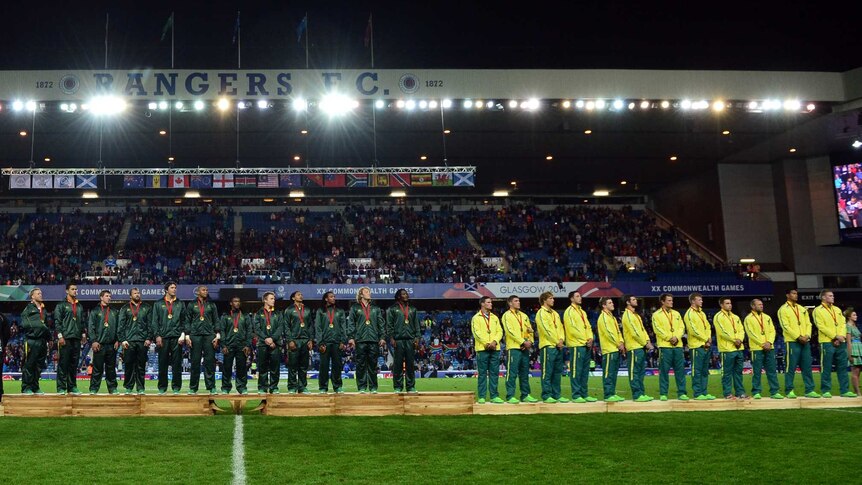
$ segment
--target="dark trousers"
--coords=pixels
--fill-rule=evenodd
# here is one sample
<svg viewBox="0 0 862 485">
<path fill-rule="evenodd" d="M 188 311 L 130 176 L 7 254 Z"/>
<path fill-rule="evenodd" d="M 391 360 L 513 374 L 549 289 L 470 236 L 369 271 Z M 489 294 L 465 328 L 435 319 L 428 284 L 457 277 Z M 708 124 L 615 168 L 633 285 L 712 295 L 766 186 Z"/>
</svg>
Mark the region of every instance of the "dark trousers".
<svg viewBox="0 0 862 485">
<path fill-rule="evenodd" d="M 212 391 L 215 389 L 215 351 L 212 342 L 216 335 L 209 335 L 199 336 L 191 336 L 192 346 L 190 353 L 191 374 L 190 379 L 189 389 L 196 392 L 198 390 L 201 370 L 201 360 L 203 356 L 204 381 L 207 390 Z"/>
<path fill-rule="evenodd" d="M 393 359 L 393 384 L 394 390 L 399 392 L 404 390 L 405 378 L 406 375 L 406 387 L 408 391 L 415 390 L 415 366 L 414 347 L 412 339 L 400 339 L 395 341 L 395 345 Z"/>
<path fill-rule="evenodd" d="M 158 357 L 158 388 L 160 392 L 166 392 L 168 387 L 168 368 L 170 365 L 172 372 L 171 387 L 174 392 L 180 392 L 182 385 L 182 348 L 178 342 L 178 337 L 162 337 L 163 346 L 157 349 Z"/>
<path fill-rule="evenodd" d="M 123 349 L 124 374 L 124 389 L 132 391 L 136 386 L 138 391 L 145 391 L 145 379 L 147 356 L 148 348 L 140 341 L 131 341 L 127 349 Z"/>
<path fill-rule="evenodd" d="M 107 385 L 108 391 L 112 393 L 115 392 L 118 386 L 116 369 L 117 359 L 117 351 L 114 347 L 114 343 L 103 344 L 98 352 L 93 352 L 92 367 L 92 374 L 89 388 L 91 392 L 98 392 L 104 374 Z"/>
<path fill-rule="evenodd" d="M 265 345 L 261 346 L 259 345 L 257 349 L 258 383 L 258 390 L 268 392 L 278 389 L 280 375 L 281 353 L 281 348 L 277 344 L 274 349 Z"/>
<path fill-rule="evenodd" d="M 342 384 L 342 360 L 341 351 L 338 343 L 325 343 L 326 351 L 320 354 L 319 388 L 322 390 L 328 390 L 328 385 L 330 378 L 330 373 L 334 391 L 341 390 Z"/>
<path fill-rule="evenodd" d="M 770 394 L 773 395 L 780 392 L 775 351 L 753 350 L 751 353 L 752 371 L 751 390 L 752 395 L 762 393 L 762 370 L 765 369 L 769 386 Z"/>
<path fill-rule="evenodd" d="M 687 392 L 686 377 L 684 364 L 683 347 L 678 347 L 666 348 L 659 348 L 659 377 L 660 395 L 667 396 L 669 389 L 669 371 L 673 368 L 677 389 L 677 396 L 685 395 Z"/>
<path fill-rule="evenodd" d="M 507 349 L 506 391 L 506 400 L 515 397 L 516 385 L 520 383 L 520 400 L 524 401 L 531 392 L 529 379 L 530 377 L 529 367 L 530 361 L 530 354 L 529 350 L 522 350 L 519 348 Z"/>
<path fill-rule="evenodd" d="M 591 358 L 590 351 L 586 346 L 580 346 L 578 347 L 569 347 L 570 355 L 570 365 L 571 369 L 570 376 L 570 382 L 573 399 L 588 397 L 588 384 Z"/>
<path fill-rule="evenodd" d="M 295 340 L 296 349 L 288 352 L 288 390 L 300 392 L 305 391 L 307 387 L 307 375 L 309 360 L 309 350 L 307 346 L 308 340 Z"/>
<path fill-rule="evenodd" d="M 814 391 L 814 382 L 812 370 L 812 359 L 810 343 L 802 344 L 794 341 L 792 342 L 787 342 L 787 353 L 785 357 L 785 392 L 788 393 L 794 391 L 795 383 L 794 381 L 797 365 L 799 366 L 803 377 L 804 389 L 804 393 L 809 393 Z"/>
<path fill-rule="evenodd" d="M 247 391 L 247 378 L 248 374 L 247 363 L 247 358 L 241 346 L 225 348 L 223 355 L 222 380 L 221 389 L 227 393 L 232 389 L 231 378 L 233 372 L 234 362 L 236 366 L 236 387 L 239 392 Z"/>
<path fill-rule="evenodd" d="M 47 341 L 40 339 L 31 339 L 27 338 L 25 344 L 25 351 L 24 364 L 22 370 L 22 392 L 30 391 L 35 392 L 40 391 L 40 382 L 41 372 L 47 367 Z"/>
<path fill-rule="evenodd" d="M 63 346 L 59 348 L 59 359 L 57 371 L 57 381 L 56 383 L 58 392 L 70 392 L 77 389 L 77 373 L 80 360 L 81 346 L 81 340 L 66 338 Z"/>
<path fill-rule="evenodd" d="M 378 386 L 377 374 L 378 360 L 380 350 L 378 342 L 358 342 L 356 345 L 355 360 L 356 358 L 356 375 L 358 390 L 377 390 Z"/>
</svg>

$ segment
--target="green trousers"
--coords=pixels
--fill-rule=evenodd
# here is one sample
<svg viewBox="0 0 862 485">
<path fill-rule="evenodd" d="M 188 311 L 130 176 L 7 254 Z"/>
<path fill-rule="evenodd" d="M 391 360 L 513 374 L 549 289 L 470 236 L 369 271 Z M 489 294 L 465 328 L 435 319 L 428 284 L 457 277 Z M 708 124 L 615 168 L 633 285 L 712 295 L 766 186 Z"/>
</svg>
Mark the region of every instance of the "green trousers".
<svg viewBox="0 0 862 485">
<path fill-rule="evenodd" d="M 232 389 L 231 378 L 233 374 L 233 369 L 235 364 L 236 370 L 236 387 L 237 391 L 242 392 L 247 391 L 247 380 L 248 376 L 247 359 L 242 346 L 226 347 L 223 353 L 222 379 L 221 388 L 223 392 L 228 392 Z"/>
<path fill-rule="evenodd" d="M 613 352 L 602 355 L 603 381 L 603 386 L 604 398 L 607 399 L 616 394 L 616 386 L 620 363 L 620 359 L 619 352 Z"/>
<path fill-rule="evenodd" d="M 124 389 L 132 391 L 136 385 L 138 391 L 145 391 L 145 377 L 148 347 L 145 347 L 144 342 L 140 341 L 133 341 L 129 343 L 129 348 L 123 350 L 124 376 Z"/>
<path fill-rule="evenodd" d="M 280 375 L 281 353 L 281 348 L 277 344 L 274 349 L 266 345 L 258 345 L 257 351 L 258 381 L 258 391 L 270 392 L 278 388 Z"/>
<path fill-rule="evenodd" d="M 765 351 L 761 350 L 751 350 L 752 372 L 752 376 L 751 391 L 752 395 L 762 393 L 762 370 L 765 368 L 770 391 L 770 396 L 780 392 L 777 370 L 777 364 L 774 350 Z"/>
<path fill-rule="evenodd" d="M 488 392 L 491 400 L 498 397 L 498 387 L 500 359 L 500 350 L 490 351 L 483 350 L 476 352 L 476 356 L 478 375 L 478 380 L 477 385 L 479 398 L 485 398 Z"/>
<path fill-rule="evenodd" d="M 59 360 L 57 370 L 57 379 L 56 384 L 58 392 L 72 391 L 77 389 L 77 373 L 80 360 L 81 346 L 81 340 L 66 338 L 63 346 L 59 348 Z"/>
<path fill-rule="evenodd" d="M 645 353 L 642 348 L 628 351 L 627 355 L 628 359 L 628 367 L 629 381 L 633 399 L 636 399 L 645 394 L 644 387 L 645 357 Z"/>
<path fill-rule="evenodd" d="M 320 354 L 319 387 L 320 390 L 328 390 L 329 381 L 331 376 L 334 392 L 342 389 L 342 370 L 343 366 L 342 361 L 341 351 L 338 343 L 327 343 L 325 352 Z"/>
<path fill-rule="evenodd" d="M 708 394 L 708 388 L 709 368 L 711 356 L 711 350 L 701 347 L 691 349 L 692 367 L 692 385 L 694 397 Z"/>
<path fill-rule="evenodd" d="M 40 391 L 40 380 L 42 371 L 47 367 L 47 341 L 40 339 L 31 339 L 27 338 L 25 342 L 25 353 L 22 371 L 22 392 L 30 391 L 35 392 Z"/>
<path fill-rule="evenodd" d="M 805 392 L 806 394 L 814 391 L 814 382 L 812 370 L 812 359 L 810 343 L 802 344 L 795 341 L 791 342 L 787 342 L 787 353 L 785 357 L 785 394 L 794 390 L 794 382 L 797 365 L 800 368 L 803 379 Z"/>
<path fill-rule="evenodd" d="M 376 391 L 378 387 L 377 371 L 378 369 L 378 360 L 380 349 L 378 342 L 357 342 L 354 356 L 356 365 L 356 376 L 358 391 L 367 390 Z"/>
<path fill-rule="evenodd" d="M 307 375 L 309 359 L 309 350 L 307 346 L 308 340 L 295 340 L 296 348 L 293 350 L 288 350 L 288 390 L 300 392 L 306 391 L 307 385 Z"/>
<path fill-rule="evenodd" d="M 721 379 L 723 394 L 725 397 L 733 395 L 739 397 L 745 394 L 743 386 L 742 374 L 743 368 L 743 352 L 739 350 L 727 352 L 721 352 Z"/>
<path fill-rule="evenodd" d="M 840 392 L 843 394 L 849 392 L 849 387 L 848 366 L 849 366 L 846 343 L 836 347 L 830 342 L 825 343 L 821 343 L 821 380 L 820 389 L 821 393 L 826 392 L 831 392 L 832 384 L 831 372 L 834 364 L 838 377 Z"/>
<path fill-rule="evenodd" d="M 158 388 L 159 392 L 166 392 L 168 387 L 168 367 L 170 366 L 172 374 L 171 377 L 171 387 L 174 392 L 180 392 L 182 385 L 182 348 L 178 342 L 178 337 L 162 337 L 162 348 L 157 347 L 158 359 Z"/>
<path fill-rule="evenodd" d="M 590 368 L 590 355 L 589 348 L 584 345 L 579 347 L 569 347 L 569 353 L 571 360 L 570 382 L 572 393 L 572 399 L 584 398 L 588 397 L 588 384 Z"/>
<path fill-rule="evenodd" d="M 687 393 L 685 365 L 682 347 L 659 348 L 659 374 L 660 396 L 667 396 L 669 389 L 669 370 L 674 369 L 678 397 Z"/>
<path fill-rule="evenodd" d="M 198 392 L 201 370 L 201 362 L 203 357 L 203 364 L 204 378 L 206 389 L 210 391 L 215 390 L 215 351 L 212 342 L 216 335 L 195 335 L 191 336 L 192 346 L 190 353 L 190 374 L 189 390 Z"/>
<path fill-rule="evenodd" d="M 412 339 L 400 339 L 395 341 L 396 343 L 393 354 L 393 387 L 396 392 L 401 392 L 404 388 L 406 378 L 406 387 L 408 391 L 415 390 L 415 368 L 414 345 Z"/>
<path fill-rule="evenodd" d="M 554 398 L 558 400 L 561 396 L 561 378 L 564 365 L 564 356 L 562 350 L 552 346 L 548 346 L 541 349 L 542 377 L 542 399 Z"/>
<path fill-rule="evenodd" d="M 112 393 L 115 392 L 118 386 L 116 369 L 117 359 L 117 350 L 114 349 L 113 343 L 101 345 L 99 352 L 93 352 L 92 365 L 92 374 L 89 388 L 90 392 L 98 392 L 104 374 L 108 391 Z"/>
<path fill-rule="evenodd" d="M 520 383 L 520 400 L 524 401 L 531 392 L 529 379 L 530 377 L 529 367 L 530 359 L 530 354 L 529 350 L 516 349 L 507 349 L 506 391 L 506 400 L 510 399 L 515 396 L 516 384 Z"/>
</svg>

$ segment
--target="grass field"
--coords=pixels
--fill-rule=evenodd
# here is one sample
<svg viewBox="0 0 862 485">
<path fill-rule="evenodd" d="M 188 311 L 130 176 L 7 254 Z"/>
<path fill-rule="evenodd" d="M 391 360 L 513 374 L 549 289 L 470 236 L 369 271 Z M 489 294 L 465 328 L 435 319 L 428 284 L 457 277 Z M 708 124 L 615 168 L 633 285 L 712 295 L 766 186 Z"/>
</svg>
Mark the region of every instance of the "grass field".
<svg viewBox="0 0 862 485">
<path fill-rule="evenodd" d="M 241 420 L 246 483 L 459 483 L 483 481 L 535 483 L 680 482 L 708 481 L 713 482 L 858 483 L 858 446 L 862 424 L 862 412 L 858 409 L 571 415 L 281 418 L 260 415 L 199 418 L 0 418 L 0 483 L 100 483 L 111 482 L 232 484 L 234 478 L 233 449 L 236 420 Z M 421 379 L 417 387 L 421 390 L 474 390 L 475 379 Z M 657 378 L 647 377 L 647 392 L 656 396 Z M 599 378 L 590 378 L 591 394 L 599 396 Z M 627 396 L 628 384 L 621 378 L 619 394 Z M 711 379 L 712 394 L 719 389 L 718 379 Z M 345 380 L 346 389 L 351 391 L 356 381 Z M 539 393 L 539 381 L 533 380 L 533 394 Z M 391 381 L 382 381 L 381 389 L 391 389 Z M 18 383 L 6 381 L 7 393 Z M 53 381 L 42 381 L 46 393 Z M 841 398 L 831 399 L 840 407 Z"/>
</svg>

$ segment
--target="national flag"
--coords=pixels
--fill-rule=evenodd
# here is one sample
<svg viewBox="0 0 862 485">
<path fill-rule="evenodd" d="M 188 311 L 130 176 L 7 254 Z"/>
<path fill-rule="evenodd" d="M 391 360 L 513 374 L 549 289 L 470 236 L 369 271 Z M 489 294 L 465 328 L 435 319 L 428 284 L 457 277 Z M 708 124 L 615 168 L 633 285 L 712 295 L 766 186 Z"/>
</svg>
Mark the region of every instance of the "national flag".
<svg viewBox="0 0 862 485">
<path fill-rule="evenodd" d="M 421 173 L 417 174 L 411 174 L 411 182 L 412 186 L 432 186 L 432 173 Z"/>
<path fill-rule="evenodd" d="M 234 28 L 233 37 L 232 43 L 235 44 L 240 33 L 240 11 L 237 11 L 237 16 Z"/>
<path fill-rule="evenodd" d="M 278 179 L 277 175 L 266 174 L 266 175 L 258 175 L 257 188 L 278 188 Z"/>
<path fill-rule="evenodd" d="M 346 174 L 346 187 L 368 187 L 368 182 L 369 174 L 364 174 L 357 173 L 355 174 Z"/>
<path fill-rule="evenodd" d="M 474 177 L 474 173 L 468 172 L 459 172 L 454 174 L 454 186 L 464 186 L 473 187 L 475 184 Z"/>
<path fill-rule="evenodd" d="M 372 14 L 369 14 L 369 17 L 365 33 L 364 41 L 364 45 L 366 48 L 369 47 L 373 34 L 372 18 Z"/>
<path fill-rule="evenodd" d="M 169 177 L 169 188 L 189 188 L 189 176 L 185 175 L 173 175 Z"/>
<path fill-rule="evenodd" d="M 49 189 L 53 188 L 53 175 L 47 175 L 37 174 L 32 176 L 32 188 L 37 189 Z"/>
<path fill-rule="evenodd" d="M 211 188 L 212 186 L 212 175 L 192 175 L 190 178 L 190 187 L 194 189 Z"/>
<path fill-rule="evenodd" d="M 284 188 L 294 188 L 302 186 L 302 176 L 299 174 L 283 174 L 279 176 L 279 187 Z"/>
<path fill-rule="evenodd" d="M 224 188 L 234 188 L 234 174 L 217 174 L 213 176 L 213 180 L 212 184 L 213 188 L 223 189 Z"/>
<path fill-rule="evenodd" d="M 123 187 L 127 189 L 137 189 L 145 187 L 145 177 L 138 175 L 125 175 L 123 181 Z"/>
<path fill-rule="evenodd" d="M 31 175 L 10 175 L 10 189 L 29 189 L 31 186 Z"/>
<path fill-rule="evenodd" d="M 390 182 L 388 174 L 373 174 L 369 177 L 371 177 L 371 187 L 389 187 L 389 182 Z"/>
<path fill-rule="evenodd" d="M 58 189 L 74 189 L 74 176 L 69 174 L 62 174 L 60 175 L 56 175 L 54 179 L 54 187 Z"/>
<path fill-rule="evenodd" d="M 452 174 L 444 172 L 435 172 L 433 175 L 433 181 L 432 186 L 453 186 L 453 181 Z"/>
<path fill-rule="evenodd" d="M 298 25 L 296 29 L 297 35 L 297 42 L 300 43 L 303 35 L 307 30 L 307 25 L 308 21 L 307 16 L 307 12 L 306 14 Z"/>
<path fill-rule="evenodd" d="M 97 179 L 98 175 L 76 175 L 76 188 L 95 189 L 97 188 Z"/>
<path fill-rule="evenodd" d="M 147 176 L 145 180 L 146 186 L 148 188 L 167 188 L 168 184 L 168 176 L 164 175 L 153 175 L 151 176 Z"/>
<path fill-rule="evenodd" d="M 324 185 L 323 174 L 308 174 L 304 176 L 304 186 L 309 187 L 321 187 Z"/>
<path fill-rule="evenodd" d="M 443 297 L 446 298 L 476 298 L 486 296 L 494 298 L 495 295 L 481 283 L 456 283 L 450 288 L 445 291 Z"/>
<path fill-rule="evenodd" d="M 404 187 L 411 185 L 410 178 L 410 174 L 406 173 L 394 173 L 390 175 L 390 186 L 395 187 L 401 186 Z"/>
<path fill-rule="evenodd" d="M 164 41 L 165 38 L 168 31 L 173 29 L 174 21 L 174 13 L 172 12 L 163 27 L 162 35 L 160 41 Z"/>
<path fill-rule="evenodd" d="M 234 175 L 234 186 L 237 188 L 255 188 L 257 185 L 257 178 L 253 175 Z"/>
<path fill-rule="evenodd" d="M 345 174 L 324 174 L 324 186 L 329 187 L 338 188 L 345 187 Z"/>
</svg>

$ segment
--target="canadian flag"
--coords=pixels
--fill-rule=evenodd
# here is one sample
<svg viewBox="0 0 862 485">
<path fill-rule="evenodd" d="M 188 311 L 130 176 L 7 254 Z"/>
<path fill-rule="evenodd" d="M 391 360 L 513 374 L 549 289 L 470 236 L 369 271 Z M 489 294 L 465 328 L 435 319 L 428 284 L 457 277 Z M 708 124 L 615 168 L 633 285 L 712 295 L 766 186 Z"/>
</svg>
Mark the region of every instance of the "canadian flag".
<svg viewBox="0 0 862 485">
<path fill-rule="evenodd" d="M 174 175 L 169 177 L 169 188 L 185 188 L 189 187 L 189 176 L 179 175 Z"/>
</svg>

